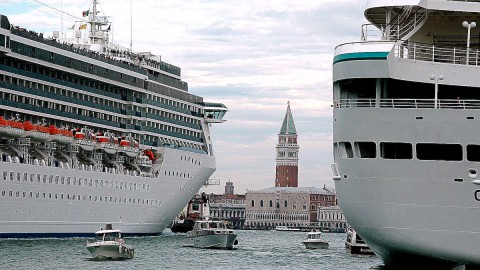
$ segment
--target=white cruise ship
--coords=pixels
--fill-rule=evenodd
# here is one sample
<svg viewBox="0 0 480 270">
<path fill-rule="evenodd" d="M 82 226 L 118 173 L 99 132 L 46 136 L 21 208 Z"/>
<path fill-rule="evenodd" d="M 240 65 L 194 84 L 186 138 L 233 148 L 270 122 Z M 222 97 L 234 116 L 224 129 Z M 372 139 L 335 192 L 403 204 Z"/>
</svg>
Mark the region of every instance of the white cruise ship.
<svg viewBox="0 0 480 270">
<path fill-rule="evenodd" d="M 84 12 L 84 21 L 76 25 L 75 37 L 69 40 L 63 39 L 55 32 L 52 39 L 11 24 L 6 16 L 0 15 L 0 237 L 54 237 L 91 235 L 105 224 L 112 224 L 126 235 L 155 235 L 161 233 L 215 171 L 215 163 L 209 126 L 213 123 L 221 123 L 227 109 L 222 103 L 205 103 L 201 97 L 189 93 L 187 83 L 181 80 L 180 68 L 162 61 L 160 57 L 149 53 L 137 53 L 109 42 L 110 24 L 108 16 L 99 16 L 95 0 L 89 10 Z"/>
<path fill-rule="evenodd" d="M 479 37 L 480 1 L 412 0 L 372 0 L 367 2 L 365 17 L 371 23 L 362 26 L 361 41 L 337 45 L 333 62 L 333 129 L 334 163 L 332 167 L 339 204 L 349 223 L 384 262 L 388 266 L 400 266 L 403 270 L 427 265 L 425 269 L 448 269 L 459 266 L 474 267 L 480 265 L 480 118 L 480 42 Z"/>
</svg>

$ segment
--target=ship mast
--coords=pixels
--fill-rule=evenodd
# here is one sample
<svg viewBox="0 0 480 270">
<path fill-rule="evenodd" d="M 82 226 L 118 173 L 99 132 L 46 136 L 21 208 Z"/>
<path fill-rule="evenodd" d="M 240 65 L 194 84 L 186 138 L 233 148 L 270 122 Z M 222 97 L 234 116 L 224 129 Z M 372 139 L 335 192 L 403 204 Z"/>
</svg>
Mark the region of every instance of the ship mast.
<svg viewBox="0 0 480 270">
<path fill-rule="evenodd" d="M 97 5 L 99 0 L 93 0 L 92 12 L 89 16 L 90 31 L 89 32 L 90 50 L 96 51 L 100 53 L 103 53 L 108 45 L 109 36 L 108 33 L 110 31 L 110 27 L 107 27 L 109 23 L 109 16 L 97 16 L 98 10 Z"/>
</svg>

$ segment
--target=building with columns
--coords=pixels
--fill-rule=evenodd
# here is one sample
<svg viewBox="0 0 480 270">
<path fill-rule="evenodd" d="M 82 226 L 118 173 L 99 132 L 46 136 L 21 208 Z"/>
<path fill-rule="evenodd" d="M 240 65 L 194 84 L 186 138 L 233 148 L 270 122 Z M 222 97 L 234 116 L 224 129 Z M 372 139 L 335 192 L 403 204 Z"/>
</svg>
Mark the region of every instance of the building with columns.
<svg viewBox="0 0 480 270">
<path fill-rule="evenodd" d="M 293 118 L 290 107 L 290 101 L 288 105 L 280 131 L 278 135 L 278 142 L 276 148 L 276 176 L 275 187 L 298 187 L 298 159 L 299 147 L 297 143 L 297 134 Z"/>
<path fill-rule="evenodd" d="M 238 229 L 243 228 L 245 221 L 246 212 L 245 201 L 245 195 L 234 194 L 234 187 L 233 182 L 229 181 L 225 183 L 225 191 L 223 195 L 210 194 L 209 197 L 210 215 L 212 219 L 219 220 L 224 220 L 230 222 L 231 227 Z"/>
<path fill-rule="evenodd" d="M 317 214 L 319 225 L 322 228 L 333 230 L 337 230 L 341 229 L 340 231 L 346 230 L 348 226 L 346 219 L 341 210 L 339 205 L 332 206 L 322 207 L 317 208 L 318 213 Z"/>
<path fill-rule="evenodd" d="M 306 227 L 318 227 L 317 208 L 321 207 L 334 205 L 336 200 L 334 191 L 324 188 L 323 189 L 312 187 L 273 187 L 255 191 L 247 190 L 245 202 L 246 204 L 246 218 L 245 225 L 247 228 L 264 229 L 273 229 L 277 226 Z"/>
</svg>

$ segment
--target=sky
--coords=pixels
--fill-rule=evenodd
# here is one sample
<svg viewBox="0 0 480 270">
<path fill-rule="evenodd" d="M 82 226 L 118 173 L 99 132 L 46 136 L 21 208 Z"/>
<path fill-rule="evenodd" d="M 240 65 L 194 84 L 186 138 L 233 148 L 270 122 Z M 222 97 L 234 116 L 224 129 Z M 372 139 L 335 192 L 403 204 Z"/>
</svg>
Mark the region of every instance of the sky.
<svg viewBox="0 0 480 270">
<path fill-rule="evenodd" d="M 162 0 L 99 0 L 104 15 L 111 17 L 113 40 L 124 47 L 129 47 L 131 38 L 134 52 L 151 52 L 162 57 L 164 61 L 182 68 L 182 79 L 189 83 L 189 93 L 201 96 L 208 102 L 219 102 L 225 104 L 229 110 L 225 116 L 226 122 L 212 125 L 211 130 L 218 170 L 210 178 L 220 179 L 220 184 L 201 189 L 208 193 L 223 193 L 225 182 L 233 182 L 236 194 L 244 194 L 246 190 L 256 190 L 274 186 L 276 147 L 278 136 L 289 100 L 298 135 L 299 153 L 299 186 L 310 187 L 334 187 L 330 165 L 333 161 L 332 148 L 332 64 L 335 45 L 360 40 L 361 25 L 366 22 L 363 15 L 366 1 L 350 0 L 188 0 L 182 1 Z M 6 15 L 12 24 L 50 36 L 53 30 L 60 31 L 62 19 L 59 11 L 63 10 L 63 23 L 65 35 L 71 35 L 69 28 L 82 17 L 82 11 L 90 10 L 92 0 L 1 0 L 0 5 L 0 14 Z"/>
</svg>

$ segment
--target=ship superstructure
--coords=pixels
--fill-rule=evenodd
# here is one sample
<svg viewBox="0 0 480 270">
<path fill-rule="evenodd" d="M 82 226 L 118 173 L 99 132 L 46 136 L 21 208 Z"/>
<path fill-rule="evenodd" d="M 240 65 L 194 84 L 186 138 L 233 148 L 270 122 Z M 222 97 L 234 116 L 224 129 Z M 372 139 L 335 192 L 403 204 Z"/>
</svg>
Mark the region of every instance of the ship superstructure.
<svg viewBox="0 0 480 270">
<path fill-rule="evenodd" d="M 204 103 L 203 98 L 189 93 L 187 83 L 181 80 L 180 68 L 162 61 L 160 57 L 149 53 L 135 53 L 109 41 L 110 24 L 107 17 L 98 15 L 95 0 L 92 11 L 87 12 L 88 21 L 79 29 L 88 29 L 89 40 L 76 39 L 46 38 L 42 35 L 10 24 L 6 16 L 0 15 L 0 237 L 65 236 L 88 235 L 107 223 L 112 223 L 126 234 L 147 235 L 160 233 L 197 192 L 215 170 L 215 165 L 209 124 L 222 122 L 227 109 L 222 103 Z"/>
<path fill-rule="evenodd" d="M 480 219 L 477 215 L 480 209 L 480 123 L 480 56 L 478 31 L 475 24 L 480 22 L 480 1 L 437 1 L 430 0 L 368 1 L 365 16 L 370 23 L 362 26 L 362 41 L 343 44 L 336 47 L 333 65 L 333 133 L 334 162 L 332 166 L 339 204 L 349 223 L 386 264 L 406 267 L 449 268 L 459 265 L 480 265 Z"/>
</svg>

